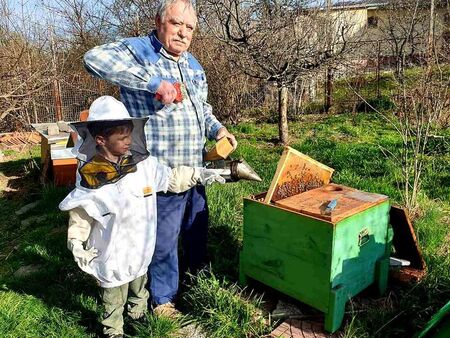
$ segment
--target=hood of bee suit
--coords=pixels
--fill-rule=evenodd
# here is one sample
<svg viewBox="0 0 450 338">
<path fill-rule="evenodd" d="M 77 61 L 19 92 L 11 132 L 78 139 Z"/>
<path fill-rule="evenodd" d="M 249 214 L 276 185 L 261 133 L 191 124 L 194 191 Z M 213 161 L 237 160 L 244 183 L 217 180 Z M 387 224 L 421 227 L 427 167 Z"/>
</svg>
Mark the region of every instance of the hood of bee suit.
<svg viewBox="0 0 450 338">
<path fill-rule="evenodd" d="M 130 120 L 133 124 L 132 139 L 132 143 L 130 147 L 130 152 L 136 164 L 149 156 L 146 143 L 146 139 L 144 131 L 144 127 L 149 117 L 137 118 L 131 118 L 124 104 L 113 97 L 109 96 L 101 96 L 92 103 L 89 109 L 89 114 L 86 121 L 70 123 L 70 126 L 78 133 L 78 139 L 73 150 L 74 154 L 80 162 L 89 162 L 97 154 L 95 138 L 90 133 L 88 129 L 88 124 L 96 121 L 96 123 L 103 121 L 125 121 Z"/>
</svg>

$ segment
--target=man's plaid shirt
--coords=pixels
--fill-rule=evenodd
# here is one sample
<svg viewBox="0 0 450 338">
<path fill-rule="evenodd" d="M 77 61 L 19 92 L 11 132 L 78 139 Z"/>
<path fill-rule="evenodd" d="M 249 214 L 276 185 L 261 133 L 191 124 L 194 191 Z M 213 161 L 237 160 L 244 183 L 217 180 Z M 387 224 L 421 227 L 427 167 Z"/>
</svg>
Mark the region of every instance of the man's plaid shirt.
<svg viewBox="0 0 450 338">
<path fill-rule="evenodd" d="M 172 167 L 183 165 L 194 167 L 203 166 L 203 153 L 206 137 L 214 139 L 218 131 L 222 126 L 212 113 L 211 105 L 206 102 L 208 89 L 204 71 L 199 63 L 190 53 L 184 52 L 176 62 L 165 50 L 153 31 L 149 36 L 124 39 L 117 42 L 96 47 L 86 53 L 84 60 L 85 67 L 92 74 L 120 86 L 121 98 L 132 117 L 149 117 L 146 127 L 147 146 L 150 154 L 158 158 L 160 162 Z M 188 97 L 183 97 L 182 103 L 165 105 L 155 99 L 155 93 L 162 80 L 184 83 Z"/>
</svg>

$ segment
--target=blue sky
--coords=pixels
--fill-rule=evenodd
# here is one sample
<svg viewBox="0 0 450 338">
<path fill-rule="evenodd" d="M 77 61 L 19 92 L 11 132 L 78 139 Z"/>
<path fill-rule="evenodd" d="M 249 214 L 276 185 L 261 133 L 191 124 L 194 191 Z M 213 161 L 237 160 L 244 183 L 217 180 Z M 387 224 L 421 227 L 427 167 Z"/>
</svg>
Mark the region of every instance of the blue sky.
<svg viewBox="0 0 450 338">
<path fill-rule="evenodd" d="M 57 18 L 52 17 L 51 12 L 52 11 L 45 7 L 57 7 L 59 0 L 6 0 L 8 4 L 10 9 L 15 12 L 16 15 L 21 15 L 23 9 L 23 16 L 28 17 L 33 21 L 39 22 L 45 24 L 48 20 L 53 21 Z M 332 0 L 333 3 L 350 1 L 352 0 Z M 318 0 L 318 3 L 323 3 L 327 0 Z M 98 1 L 95 0 L 90 0 L 94 3 Z"/>
</svg>

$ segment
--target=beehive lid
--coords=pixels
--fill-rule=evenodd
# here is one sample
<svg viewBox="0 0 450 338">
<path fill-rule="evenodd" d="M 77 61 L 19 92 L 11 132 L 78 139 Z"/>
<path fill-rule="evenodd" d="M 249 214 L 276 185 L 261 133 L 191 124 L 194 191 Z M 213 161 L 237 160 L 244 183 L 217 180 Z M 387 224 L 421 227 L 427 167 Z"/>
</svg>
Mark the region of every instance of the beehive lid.
<svg viewBox="0 0 450 338">
<path fill-rule="evenodd" d="M 329 183 L 334 169 L 327 166 L 296 150 L 290 147 L 285 147 L 284 151 L 280 159 L 274 176 L 264 201 L 266 203 L 274 202 L 292 196 L 296 195 L 305 191 L 319 187 Z"/>
<path fill-rule="evenodd" d="M 65 143 L 68 139 L 71 133 L 67 132 L 63 132 L 61 130 L 58 134 L 54 135 L 49 135 L 48 132 L 48 127 L 51 126 L 57 126 L 57 123 L 39 123 L 37 124 L 31 124 L 32 127 L 43 137 L 47 140 L 49 144 L 53 144 L 58 143 L 60 142 L 65 144 Z"/>
<path fill-rule="evenodd" d="M 52 149 L 50 153 L 51 154 L 50 158 L 53 160 L 68 159 L 73 159 L 77 157 L 72 153 L 73 148 L 64 148 L 62 149 Z"/>
<path fill-rule="evenodd" d="M 388 199 L 388 196 L 365 192 L 338 184 L 329 184 L 318 188 L 280 200 L 276 201 L 275 204 L 294 211 L 313 216 L 317 218 L 323 219 L 333 223 L 337 223 L 343 219 L 360 212 L 370 207 L 378 204 Z M 333 200 L 337 201 L 336 207 L 330 212 L 326 212 L 327 205 Z"/>
</svg>

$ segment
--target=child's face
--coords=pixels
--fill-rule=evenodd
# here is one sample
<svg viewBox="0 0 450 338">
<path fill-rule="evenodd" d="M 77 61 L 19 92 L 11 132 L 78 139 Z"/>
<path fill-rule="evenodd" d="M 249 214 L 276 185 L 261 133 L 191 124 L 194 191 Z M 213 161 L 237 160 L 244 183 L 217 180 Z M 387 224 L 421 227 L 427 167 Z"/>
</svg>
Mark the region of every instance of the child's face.
<svg viewBox="0 0 450 338">
<path fill-rule="evenodd" d="M 131 130 L 126 130 L 122 132 L 114 133 L 107 137 L 97 136 L 97 143 L 105 147 L 108 152 L 115 156 L 122 156 L 128 153 L 132 142 Z"/>
</svg>

